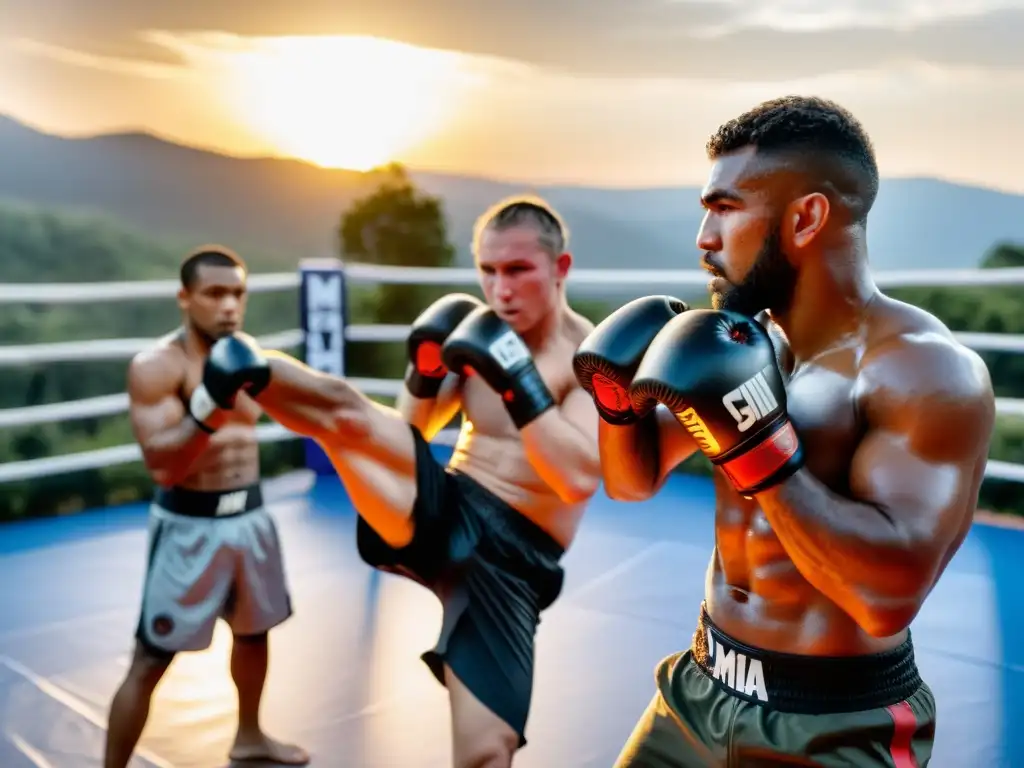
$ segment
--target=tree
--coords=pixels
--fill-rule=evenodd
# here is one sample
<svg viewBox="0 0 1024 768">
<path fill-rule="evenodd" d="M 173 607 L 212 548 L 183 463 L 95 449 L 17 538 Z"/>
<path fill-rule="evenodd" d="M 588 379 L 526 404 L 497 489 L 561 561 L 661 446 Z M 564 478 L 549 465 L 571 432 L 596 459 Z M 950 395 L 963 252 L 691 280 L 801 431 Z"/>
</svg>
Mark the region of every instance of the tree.
<svg viewBox="0 0 1024 768">
<path fill-rule="evenodd" d="M 385 265 L 440 268 L 452 267 L 457 252 L 448 239 L 448 231 L 443 201 L 415 187 L 402 165 L 392 164 L 371 173 L 376 185 L 370 194 L 357 200 L 343 213 L 340 228 L 340 250 L 343 261 Z M 370 291 L 348 291 L 354 305 L 349 313 L 349 322 L 365 322 L 387 324 L 407 324 L 436 299 L 454 290 L 476 292 L 474 288 L 463 286 L 384 285 Z M 400 345 L 360 344 L 357 355 L 351 355 L 345 366 L 354 375 L 399 378 L 404 370 L 404 353 Z"/>
<path fill-rule="evenodd" d="M 1009 243 L 999 243 L 988 252 L 983 259 L 981 264 L 981 268 L 1003 268 L 1024 267 L 1024 246 L 1017 245 Z"/>
<path fill-rule="evenodd" d="M 447 240 L 447 227 L 442 200 L 417 189 L 401 164 L 392 164 L 372 172 L 370 177 L 376 179 L 377 187 L 367 196 L 356 200 L 343 215 L 340 229 L 342 258 L 365 263 L 425 267 L 449 267 L 454 262 L 455 250 Z"/>
</svg>

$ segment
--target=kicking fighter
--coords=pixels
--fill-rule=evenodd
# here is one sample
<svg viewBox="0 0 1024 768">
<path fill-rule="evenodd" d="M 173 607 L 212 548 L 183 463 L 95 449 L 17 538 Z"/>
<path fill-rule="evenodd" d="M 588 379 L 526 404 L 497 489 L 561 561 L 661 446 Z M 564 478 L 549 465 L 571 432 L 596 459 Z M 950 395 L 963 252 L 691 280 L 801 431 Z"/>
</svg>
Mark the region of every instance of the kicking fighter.
<svg viewBox="0 0 1024 768">
<path fill-rule="evenodd" d="M 382 570 L 402 573 L 433 589 L 444 605 L 443 625 L 437 645 L 422 658 L 450 694 L 454 764 L 466 768 L 503 768 L 522 745 L 532 692 L 535 632 L 541 612 L 560 594 L 563 577 L 560 559 L 573 538 L 587 502 L 600 482 L 596 407 L 574 378 L 572 355 L 593 325 L 568 307 L 564 288 L 572 260 L 567 248 L 567 232 L 558 215 L 541 199 L 514 199 L 501 202 L 478 220 L 473 248 L 486 304 L 466 294 L 451 294 L 432 305 L 413 323 L 408 341 L 409 367 L 397 410 L 373 402 L 340 378 L 321 374 L 284 355 L 261 352 L 252 341 L 239 335 L 222 340 L 213 349 L 203 382 L 222 408 L 230 408 L 233 392 L 267 384 L 253 395 L 265 411 L 283 426 L 316 439 L 329 456 L 358 512 L 358 548 L 365 561 Z M 427 442 L 461 410 L 463 419 L 460 437 L 447 467 L 436 461 Z"/>
<path fill-rule="evenodd" d="M 217 410 L 201 380 L 205 360 L 214 342 L 240 329 L 246 306 L 246 267 L 237 255 L 218 246 L 198 250 L 183 260 L 178 300 L 183 316 L 183 327 L 132 359 L 127 386 L 131 422 L 145 462 L 157 487 L 150 513 L 149 552 L 136 645 L 131 665 L 111 704 L 104 768 L 125 768 L 147 723 L 152 695 L 176 653 L 202 650 L 210 646 L 217 618 L 225 618 L 235 637 L 229 667 L 238 692 L 238 725 L 231 760 L 258 760 L 268 764 L 305 765 L 310 761 L 306 750 L 271 739 L 260 727 L 259 710 L 268 664 L 268 632 L 288 619 L 292 612 L 275 522 L 263 506 L 260 485 L 259 449 L 254 428 L 261 410 L 249 397 L 239 396 L 232 411 Z M 266 381 L 250 381 L 250 395 Z"/>
<path fill-rule="evenodd" d="M 699 448 L 712 462 L 717 499 L 716 538 L 692 647 L 664 660 L 656 669 L 656 693 L 618 759 L 617 768 L 666 768 L 727 765 L 924 766 L 931 757 L 936 723 L 936 702 L 915 663 L 910 624 L 963 540 L 972 522 L 994 422 L 993 392 L 985 364 L 932 315 L 882 294 L 871 278 L 866 247 L 866 224 L 880 182 L 873 150 L 864 130 L 846 110 L 823 99 L 792 97 L 768 101 L 722 126 L 706 145 L 713 166 L 702 199 L 706 212 L 697 241 L 710 272 L 714 310 L 690 310 L 669 297 L 650 297 L 630 303 L 603 322 L 582 344 L 574 363 L 580 383 L 593 394 L 603 419 L 599 427 L 603 475 L 609 495 L 626 501 L 654 496 L 673 467 Z"/>
</svg>

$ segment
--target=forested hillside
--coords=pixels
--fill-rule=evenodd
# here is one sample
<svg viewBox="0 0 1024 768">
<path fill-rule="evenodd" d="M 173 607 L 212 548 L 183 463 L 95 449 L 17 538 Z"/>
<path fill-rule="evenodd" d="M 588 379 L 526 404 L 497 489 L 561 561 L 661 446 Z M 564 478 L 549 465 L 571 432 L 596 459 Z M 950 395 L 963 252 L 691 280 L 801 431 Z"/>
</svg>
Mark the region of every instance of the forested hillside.
<svg viewBox="0 0 1024 768">
<path fill-rule="evenodd" d="M 180 256 L 199 243 L 155 237 L 109 219 L 27 207 L 0 206 L 0 282 L 55 282 L 176 278 Z M 156 337 L 176 327 L 180 317 L 173 299 L 64 306 L 0 305 L 0 337 L 2 345 L 122 337 Z M 64 513 L 147 497 L 152 488 L 140 465 L 125 465 L 0 487 L 0 519 Z M 0 408 L 15 408 L 123 392 L 127 360 L 109 362 L 53 364 L 6 368 L 0 395 Z M 976 288 L 902 290 L 896 295 L 933 311 L 955 330 L 1024 334 L 1024 307 L 1018 287 L 1000 289 Z M 0 461 L 9 462 L 88 450 L 132 442 L 127 416 L 121 415 L 0 431 Z M 387 287 L 359 290 L 352 295 L 350 322 L 404 323 L 410 321 L 429 299 L 447 288 Z M 297 295 L 290 292 L 252 295 L 246 329 L 257 335 L 298 327 Z M 403 370 L 402 345 L 351 345 L 348 366 L 354 375 L 400 378 Z M 999 397 L 1024 398 L 1024 355 L 986 354 Z M 1024 464 L 1024 420 L 1001 418 L 991 457 Z M 986 482 L 982 506 L 1024 514 L 1024 484 Z M 299 465 L 303 457 L 297 440 L 264 446 L 264 471 L 271 474 Z M 983 261 L 987 267 L 1024 266 L 1024 248 L 1005 244 L 993 249 Z M 246 252 L 254 272 L 264 272 L 271 263 L 281 270 L 280 256 Z M 611 307 L 593 301 L 576 304 L 586 315 L 599 320 Z M 689 471 L 707 472 L 706 462 L 701 457 L 689 462 Z M 337 240 L 345 240 L 339 211 Z"/>
</svg>

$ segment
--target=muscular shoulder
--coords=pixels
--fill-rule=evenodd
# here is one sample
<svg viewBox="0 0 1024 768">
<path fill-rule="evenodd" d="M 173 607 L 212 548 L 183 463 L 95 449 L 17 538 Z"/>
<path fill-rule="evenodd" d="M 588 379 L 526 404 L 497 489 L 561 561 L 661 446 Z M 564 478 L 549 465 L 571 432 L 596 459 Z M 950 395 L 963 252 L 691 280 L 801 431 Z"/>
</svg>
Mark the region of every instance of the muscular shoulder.
<svg viewBox="0 0 1024 768">
<path fill-rule="evenodd" d="M 128 396 L 134 400 L 148 400 L 163 396 L 176 390 L 184 377 L 187 363 L 184 351 L 176 344 L 167 340 L 161 340 L 151 347 L 136 354 L 129 363 L 128 372 Z"/>
<path fill-rule="evenodd" d="M 976 353 L 959 342 L 941 321 L 917 307 L 890 301 L 882 320 L 869 336 L 857 376 L 857 398 L 870 424 L 872 417 L 891 425 L 922 419 L 933 420 L 935 428 L 964 436 L 984 433 L 994 419 L 994 396 L 987 366 Z"/>
</svg>

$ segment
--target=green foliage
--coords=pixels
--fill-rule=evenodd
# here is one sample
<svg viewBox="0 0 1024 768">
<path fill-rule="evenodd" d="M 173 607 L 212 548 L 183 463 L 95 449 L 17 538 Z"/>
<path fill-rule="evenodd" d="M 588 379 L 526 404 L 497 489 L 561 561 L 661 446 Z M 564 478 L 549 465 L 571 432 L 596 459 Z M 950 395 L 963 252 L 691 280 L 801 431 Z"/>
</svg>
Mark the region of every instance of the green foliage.
<svg viewBox="0 0 1024 768">
<path fill-rule="evenodd" d="M 391 165 L 373 172 L 378 184 L 370 194 L 355 201 L 343 214 L 339 230 L 341 257 L 344 261 L 382 265 L 436 268 L 450 267 L 454 264 L 456 251 L 449 241 L 443 201 L 416 188 L 401 166 Z M 468 289 L 449 285 L 433 286 L 396 284 L 365 287 L 350 292 L 349 323 L 408 324 L 429 304 L 448 293 Z M 348 346 L 346 369 L 352 376 L 369 376 L 394 379 L 403 376 L 406 356 L 401 345 L 386 343 L 361 343 L 356 347 Z"/>
<path fill-rule="evenodd" d="M 101 217 L 10 206 L 0 208 L 0 280 L 11 282 L 66 282 L 103 280 L 176 279 L 180 257 L 198 243 L 156 239 Z M 373 192 L 354 202 L 341 216 L 336 234 L 342 259 L 351 262 L 437 268 L 451 266 L 456 256 L 446 229 L 444 202 L 417 189 L 400 166 L 375 171 Z M 5 345 L 127 337 L 156 338 L 180 322 L 176 303 L 170 298 L 96 305 L 0 306 L 0 338 Z M 81 509 L 135 501 L 150 496 L 151 483 L 140 463 L 136 463 L 0 486 L 0 519 L 73 513 Z M 0 408 L 15 408 L 123 392 L 126 361 L 29 366 L 5 369 Z M 891 290 L 891 294 L 930 311 L 956 331 L 1024 334 L 1024 303 L 1019 298 L 1020 288 L 961 288 Z M 0 431 L 0 462 L 12 462 L 132 443 L 131 429 L 125 414 Z M 453 290 L 481 295 L 476 286 L 352 286 L 349 291 L 350 323 L 408 324 L 428 303 Z M 249 331 L 259 336 L 295 327 L 299 316 L 296 292 L 251 295 L 246 325 Z M 405 354 L 401 344 L 349 344 L 347 365 L 351 375 L 398 379 L 404 374 Z M 985 356 L 998 396 L 1024 399 L 1024 355 L 988 352 Z M 1001 417 L 990 450 L 993 459 L 1024 464 L 1024 420 Z M 1024 515 L 1024 485 L 987 480 L 982 490 L 983 508 Z M 300 441 L 263 445 L 260 459 L 267 477 L 300 465 L 303 459 Z M 998 243 L 983 259 L 985 268 L 1024 267 L 1024 246 Z M 572 298 L 573 307 L 594 322 L 602 320 L 620 301 Z M 244 253 L 255 273 L 280 262 L 279 256 Z M 709 475 L 710 463 L 700 454 L 685 462 L 679 471 Z"/>
<path fill-rule="evenodd" d="M 997 268 L 1005 268 L 1024 267 L 1024 249 L 1019 245 L 1008 243 L 1000 243 L 990 250 L 984 257 L 981 263 L 981 267 L 986 269 Z"/>
<path fill-rule="evenodd" d="M 181 257 L 199 243 L 158 240 L 99 216 L 51 211 L 14 205 L 0 208 L 0 280 L 7 282 L 86 282 L 115 280 L 176 279 Z M 4 345 L 67 342 L 104 338 L 156 338 L 177 326 L 181 318 L 174 299 L 61 305 L 0 305 L 0 340 Z M 63 513 L 148 497 L 152 486 L 141 464 L 136 463 L 10 484 L 0 484 L 0 520 Z M 4 387 L 0 389 L 0 409 L 40 405 L 120 393 L 125 389 L 126 360 L 107 362 L 75 362 L 9 367 L 3 370 Z M 0 430 L 0 460 L 4 463 L 69 454 L 131 443 L 133 438 L 126 414 Z M 298 297 L 294 291 L 250 296 L 247 329 L 259 336 L 296 327 L 299 318 Z M 269 476 L 302 464 L 297 443 L 265 446 L 262 457 Z M 267 262 L 267 256 L 243 254 L 251 266 Z"/>
</svg>

